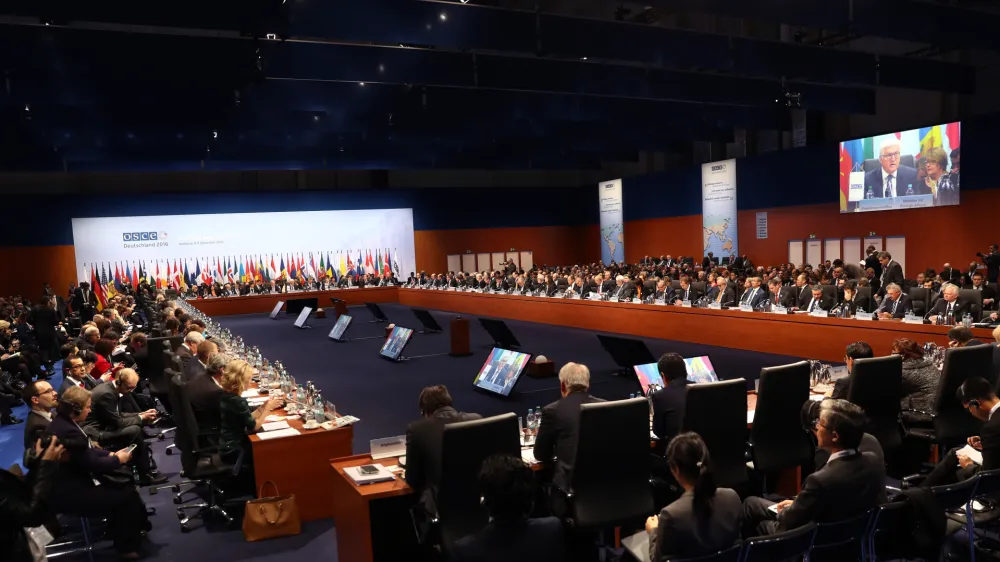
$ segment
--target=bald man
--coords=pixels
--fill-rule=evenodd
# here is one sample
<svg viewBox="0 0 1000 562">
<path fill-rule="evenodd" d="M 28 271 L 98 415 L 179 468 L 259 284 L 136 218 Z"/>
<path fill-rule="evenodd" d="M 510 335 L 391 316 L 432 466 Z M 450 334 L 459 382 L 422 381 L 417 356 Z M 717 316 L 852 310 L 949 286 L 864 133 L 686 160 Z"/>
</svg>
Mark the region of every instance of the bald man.
<svg viewBox="0 0 1000 562">
<path fill-rule="evenodd" d="M 92 439 L 108 450 L 119 450 L 135 444 L 136 448 L 132 456 L 133 462 L 139 474 L 140 485 L 147 486 L 165 482 L 166 478 L 151 468 L 150 458 L 147 446 L 143 438 L 142 425 L 156 419 L 156 411 L 152 409 L 137 413 L 128 411 L 134 402 L 128 395 L 134 391 L 139 380 L 138 374 L 132 369 L 126 368 L 118 372 L 115 379 L 99 384 L 91 393 L 91 411 L 82 425 L 84 432 Z"/>
</svg>

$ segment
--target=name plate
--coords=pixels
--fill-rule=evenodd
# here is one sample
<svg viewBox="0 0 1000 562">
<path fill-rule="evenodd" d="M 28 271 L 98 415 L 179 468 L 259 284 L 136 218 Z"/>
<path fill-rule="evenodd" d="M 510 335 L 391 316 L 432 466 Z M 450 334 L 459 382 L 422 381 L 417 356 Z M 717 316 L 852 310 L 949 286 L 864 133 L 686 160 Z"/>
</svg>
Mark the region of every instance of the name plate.
<svg viewBox="0 0 1000 562">
<path fill-rule="evenodd" d="M 457 289 L 457 287 L 450 287 L 449 286 L 448 291 L 456 291 Z"/>
<path fill-rule="evenodd" d="M 665 299 L 658 299 L 654 301 L 654 304 L 659 306 L 663 306 L 666 304 L 664 300 Z"/>
<path fill-rule="evenodd" d="M 713 302 L 709 304 L 707 308 L 710 309 L 717 310 L 721 310 L 721 303 L 715 302 Z"/>
<path fill-rule="evenodd" d="M 914 316 L 908 315 L 904 317 L 903 322 L 905 324 L 923 324 L 923 318 L 919 316 Z"/>
<path fill-rule="evenodd" d="M 771 313 L 776 314 L 787 315 L 788 311 L 786 307 L 776 305 L 771 308 Z"/>
<path fill-rule="evenodd" d="M 608 302 L 620 302 L 618 297 L 610 297 L 608 300 Z"/>
<path fill-rule="evenodd" d="M 867 320 L 869 321 L 874 320 L 874 314 L 869 312 L 857 311 L 855 317 L 856 320 Z"/>
<path fill-rule="evenodd" d="M 748 312 L 753 312 L 753 308 L 748 304 L 741 303 L 739 306 L 739 310 L 741 311 Z"/>
<path fill-rule="evenodd" d="M 681 302 L 681 306 L 689 308 L 692 307 L 692 304 L 690 300 L 684 300 Z"/>
<path fill-rule="evenodd" d="M 633 298 L 631 301 L 632 303 L 637 304 L 641 304 L 642 301 L 638 298 Z"/>
<path fill-rule="evenodd" d="M 600 294 L 596 293 L 590 293 L 588 296 L 589 300 L 596 301 L 600 301 L 602 297 L 601 296 Z"/>
<path fill-rule="evenodd" d="M 814 310 L 809 313 L 809 316 L 814 317 L 823 318 L 827 318 L 829 315 L 827 311 L 821 310 Z"/>
</svg>

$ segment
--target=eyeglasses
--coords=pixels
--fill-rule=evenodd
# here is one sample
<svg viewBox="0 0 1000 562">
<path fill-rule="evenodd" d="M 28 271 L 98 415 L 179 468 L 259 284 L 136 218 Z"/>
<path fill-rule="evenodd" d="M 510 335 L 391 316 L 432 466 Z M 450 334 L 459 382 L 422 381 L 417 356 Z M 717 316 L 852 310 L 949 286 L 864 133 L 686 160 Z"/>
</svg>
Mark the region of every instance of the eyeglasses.
<svg viewBox="0 0 1000 562">
<path fill-rule="evenodd" d="M 890 160 L 897 159 L 900 157 L 900 153 L 901 152 L 897 151 L 892 153 L 888 153 L 880 155 L 880 158 Z"/>
</svg>

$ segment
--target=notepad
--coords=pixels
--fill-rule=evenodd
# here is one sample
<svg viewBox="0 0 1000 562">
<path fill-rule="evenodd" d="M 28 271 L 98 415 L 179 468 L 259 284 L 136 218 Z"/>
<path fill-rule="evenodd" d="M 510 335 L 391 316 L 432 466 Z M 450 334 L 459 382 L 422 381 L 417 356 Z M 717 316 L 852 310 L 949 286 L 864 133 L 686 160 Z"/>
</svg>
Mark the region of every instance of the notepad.
<svg viewBox="0 0 1000 562">
<path fill-rule="evenodd" d="M 748 410 L 747 413 L 747 423 L 749 424 L 753 423 L 755 414 L 755 410 Z"/>
<path fill-rule="evenodd" d="M 268 432 L 285 429 L 290 427 L 287 421 L 276 421 L 262 424 L 261 428 L 264 432 Z"/>
<path fill-rule="evenodd" d="M 363 485 L 396 480 L 394 474 L 381 464 L 372 464 L 379 472 L 367 475 L 360 472 L 360 467 L 348 467 L 343 470 L 345 474 L 358 485 Z"/>
<path fill-rule="evenodd" d="M 266 432 L 257 434 L 261 440 L 268 440 L 278 438 L 300 435 L 300 433 L 296 428 L 287 427 L 289 428 Z"/>
<path fill-rule="evenodd" d="M 286 418 L 285 416 L 273 415 L 268 415 L 265 419 L 266 422 L 276 422 L 285 420 Z"/>
<path fill-rule="evenodd" d="M 532 449 L 521 449 L 521 455 L 522 459 L 525 463 L 532 464 L 539 464 L 539 461 L 535 457 Z"/>
<path fill-rule="evenodd" d="M 956 455 L 962 455 L 967 457 L 971 460 L 976 464 L 981 466 L 983 462 L 983 457 L 981 452 L 973 448 L 969 445 L 967 445 L 956 452 Z"/>
</svg>

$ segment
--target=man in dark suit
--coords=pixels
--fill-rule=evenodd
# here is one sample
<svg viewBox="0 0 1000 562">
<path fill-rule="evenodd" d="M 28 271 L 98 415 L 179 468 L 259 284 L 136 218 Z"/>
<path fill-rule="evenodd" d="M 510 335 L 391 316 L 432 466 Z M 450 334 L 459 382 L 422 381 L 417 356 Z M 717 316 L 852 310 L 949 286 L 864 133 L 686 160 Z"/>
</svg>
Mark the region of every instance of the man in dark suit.
<svg viewBox="0 0 1000 562">
<path fill-rule="evenodd" d="M 865 270 L 871 268 L 874 272 L 876 280 L 881 277 L 882 270 L 882 266 L 878 258 L 879 253 L 876 249 L 874 245 L 869 245 L 866 251 L 866 255 L 863 266 Z"/>
<path fill-rule="evenodd" d="M 879 318 L 886 319 L 890 319 L 894 318 L 899 319 L 904 318 L 906 313 L 913 310 L 912 303 L 908 296 L 902 293 L 901 287 L 897 284 L 893 283 L 885 288 L 885 297 L 882 301 L 877 311 Z"/>
<path fill-rule="evenodd" d="M 606 274 L 602 275 L 602 279 L 600 287 L 600 292 L 603 294 L 612 292 L 616 290 L 616 281 Z"/>
<path fill-rule="evenodd" d="M 888 198 L 909 195 L 925 194 L 927 190 L 923 181 L 918 181 L 916 168 L 900 165 L 901 149 L 899 140 L 892 138 L 883 142 L 880 148 L 879 157 L 880 167 L 865 173 L 865 199 Z"/>
<path fill-rule="evenodd" d="M 728 286 L 728 281 L 723 277 L 719 277 L 716 282 L 716 286 L 710 293 L 710 298 L 713 303 L 716 303 L 724 307 L 734 305 L 736 302 L 736 297 L 735 292 L 732 288 Z"/>
<path fill-rule="evenodd" d="M 874 353 L 870 345 L 865 341 L 850 343 L 845 350 L 845 359 L 848 375 L 835 381 L 833 388 L 830 392 L 829 397 L 836 399 L 846 399 L 849 390 L 854 361 L 858 359 L 870 358 L 874 357 Z"/>
<path fill-rule="evenodd" d="M 884 497 L 885 467 L 875 455 L 858 451 L 863 435 L 864 414 L 857 406 L 842 400 L 829 400 L 822 403 L 819 418 L 813 428 L 819 447 L 831 453 L 827 464 L 806 478 L 801 491 L 795 499 L 776 503 L 757 497 L 749 497 L 744 502 L 745 536 L 766 535 L 790 530 L 812 522 L 825 523 L 845 520 L 862 514 L 876 506 L 880 497 Z M 776 504 L 777 514 L 767 508 Z"/>
<path fill-rule="evenodd" d="M 100 338 L 100 330 L 94 326 L 87 326 L 82 332 L 75 342 L 80 351 L 93 350 L 94 346 Z"/>
<path fill-rule="evenodd" d="M 871 297 L 869 294 L 863 295 L 858 295 L 858 283 L 854 280 L 847 280 L 844 285 L 842 295 L 842 305 L 846 307 L 849 315 L 853 316 L 859 311 L 866 312 L 872 309 Z"/>
<path fill-rule="evenodd" d="M 84 369 L 84 360 L 78 355 L 72 355 L 65 359 L 62 364 L 63 380 L 58 392 L 58 397 L 61 397 L 68 388 L 75 386 L 90 390 L 97 386 L 98 382 L 87 374 Z"/>
<path fill-rule="evenodd" d="M 182 345 L 178 346 L 175 352 L 176 356 L 180 358 L 182 372 L 186 371 L 190 362 L 195 361 L 195 357 L 197 353 L 198 347 L 205 339 L 203 334 L 197 331 L 192 331 L 187 333 L 184 337 Z"/>
<path fill-rule="evenodd" d="M 901 265 L 897 262 L 893 261 L 890 253 L 884 251 L 879 253 L 878 257 L 879 261 L 882 266 L 882 273 L 880 277 L 880 287 L 877 294 L 881 297 L 884 297 L 887 286 L 891 284 L 902 285 L 904 279 Z"/>
<path fill-rule="evenodd" d="M 24 444 L 25 449 L 33 449 L 38 439 L 47 432 L 53 416 L 52 411 L 58 403 L 55 389 L 46 381 L 33 381 L 25 386 L 22 392 L 22 398 L 30 410 L 25 423 Z"/>
<path fill-rule="evenodd" d="M 825 293 L 820 285 L 814 285 L 803 290 L 803 292 L 810 295 L 804 306 L 800 309 L 810 312 L 821 310 L 825 311 L 829 311 L 833 308 L 834 304 L 833 298 Z"/>
<path fill-rule="evenodd" d="M 966 289 L 975 290 L 981 293 L 983 301 L 983 310 L 991 310 L 997 308 L 997 295 L 993 288 L 986 283 L 982 272 L 978 271 L 972 274 L 972 283 L 964 287 Z"/>
<path fill-rule="evenodd" d="M 129 412 L 123 404 L 128 394 L 134 391 L 139 379 L 137 374 L 134 370 L 126 368 L 118 372 L 114 381 L 109 381 L 96 386 L 91 395 L 91 412 L 82 425 L 85 432 L 94 440 L 106 447 L 123 448 L 136 444 L 133 459 L 142 485 L 150 485 L 165 482 L 166 478 L 151 468 L 148 447 L 143 439 L 142 424 L 156 418 L 156 411 L 151 409 L 143 412 Z"/>
<path fill-rule="evenodd" d="M 489 515 L 489 523 L 477 533 L 463 537 L 456 542 L 452 553 L 455 560 L 462 562 L 551 562 L 565 560 L 562 522 L 556 517 L 529 519 L 533 506 L 535 484 L 533 472 L 521 459 L 509 456 L 496 455 L 485 459 L 479 475 L 482 502 Z"/>
<path fill-rule="evenodd" d="M 444 426 L 451 423 L 482 419 L 479 414 L 459 412 L 452 406 L 453 401 L 446 387 L 442 385 L 425 387 L 421 392 L 418 403 L 423 418 L 408 425 L 406 436 L 406 480 L 416 494 L 426 520 L 436 516 L 436 495 L 441 475 L 442 436 Z M 421 529 L 422 535 L 427 529 Z"/>
<path fill-rule="evenodd" d="M 965 313 L 972 313 L 972 302 L 959 302 L 960 289 L 955 285 L 948 283 L 942 289 L 941 296 L 926 314 L 924 318 L 933 324 L 945 324 L 950 316 L 952 324 L 961 322 Z"/>
<path fill-rule="evenodd" d="M 563 490 L 568 490 L 575 459 L 580 411 L 580 405 L 604 401 L 589 395 L 590 379 L 589 369 L 584 365 L 570 362 L 564 365 L 559 372 L 560 390 L 562 398 L 544 407 L 533 452 L 536 459 L 540 462 L 550 463 L 556 458 L 552 482 Z"/>
<path fill-rule="evenodd" d="M 54 362 L 58 355 L 56 329 L 58 322 L 58 315 L 55 308 L 54 298 L 46 298 L 42 302 L 33 308 L 29 317 L 29 323 L 34 327 L 37 345 L 42 362 L 50 373 Z"/>
<path fill-rule="evenodd" d="M 612 298 L 617 298 L 623 301 L 632 299 L 635 295 L 635 286 L 622 275 L 618 275 L 615 280 L 616 286 L 612 293 Z"/>
<path fill-rule="evenodd" d="M 194 378 L 187 382 L 186 390 L 199 428 L 206 431 L 219 428 L 221 422 L 220 399 L 224 393 L 220 381 L 222 372 L 231 359 L 227 354 L 216 353 L 208 361 L 205 374 Z"/>
<path fill-rule="evenodd" d="M 923 486 L 937 486 L 955 483 L 973 477 L 979 472 L 1000 468 L 1000 415 L 995 415 L 995 411 L 1000 408 L 1000 402 L 991 384 L 983 377 L 969 377 L 958 390 L 957 395 L 965 410 L 978 419 L 984 422 L 981 431 L 981 435 L 969 437 L 967 441 L 968 445 L 982 453 L 982 466 L 978 465 L 966 456 L 958 454 L 959 448 L 951 449 L 921 484 Z"/>
<path fill-rule="evenodd" d="M 206 367 L 210 358 L 218 352 L 218 345 L 212 341 L 204 340 L 198 346 L 196 356 L 189 361 L 183 368 L 182 377 L 185 382 L 189 382 L 196 378 L 206 374 Z"/>
<path fill-rule="evenodd" d="M 767 291 L 761 287 L 761 279 L 758 277 L 750 277 L 751 287 L 745 291 L 740 300 L 740 304 L 746 304 L 755 309 L 763 302 L 767 300 L 768 296 Z"/>
<path fill-rule="evenodd" d="M 700 290 L 691 286 L 691 280 L 689 276 L 682 276 L 680 279 L 680 287 L 675 291 L 674 300 L 674 305 L 679 305 L 683 302 L 694 302 L 701 298 L 702 294 Z"/>
<path fill-rule="evenodd" d="M 653 420 L 653 432 L 658 438 L 657 453 L 662 454 L 670 440 L 680 432 L 685 410 L 686 398 L 686 390 L 688 383 L 686 366 L 682 357 L 676 353 L 664 353 L 658 361 L 657 368 L 664 382 L 665 386 L 652 394 Z"/>
<path fill-rule="evenodd" d="M 89 282 L 81 282 L 78 288 L 74 290 L 72 302 L 73 310 L 79 312 L 83 322 L 88 322 L 92 320 L 96 312 L 96 305 L 97 301 L 95 293 L 91 288 Z"/>
<path fill-rule="evenodd" d="M 768 283 L 769 292 L 767 297 L 770 302 L 771 306 L 782 306 L 786 308 L 792 308 L 797 305 L 796 292 L 796 288 L 783 286 L 782 282 L 780 278 L 773 278 Z"/>
</svg>

